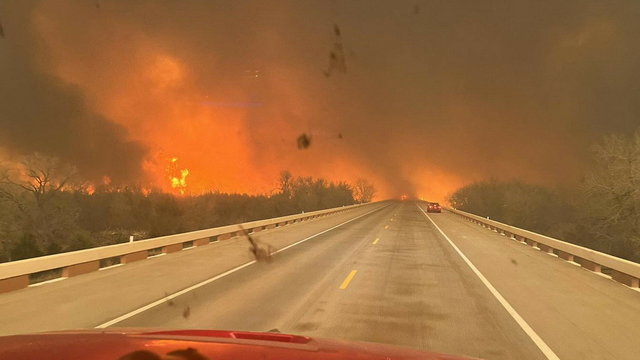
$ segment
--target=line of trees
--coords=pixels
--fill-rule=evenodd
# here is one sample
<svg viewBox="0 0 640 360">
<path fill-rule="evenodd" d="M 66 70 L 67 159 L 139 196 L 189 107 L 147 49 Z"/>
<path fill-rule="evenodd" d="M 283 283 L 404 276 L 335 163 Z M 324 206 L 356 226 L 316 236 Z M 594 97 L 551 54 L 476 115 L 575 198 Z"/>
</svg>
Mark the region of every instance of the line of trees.
<svg viewBox="0 0 640 360">
<path fill-rule="evenodd" d="M 482 216 L 488 216 L 492 219 L 561 239 L 630 260 L 640 262 L 640 130 L 631 136 L 612 135 L 607 137 L 593 148 L 593 163 L 583 180 L 578 186 L 571 188 L 553 188 L 516 181 L 503 182 L 495 180 L 477 182 L 463 187 L 450 196 L 449 201 L 456 208 Z"/>
<path fill-rule="evenodd" d="M 375 193 L 374 186 L 362 179 L 352 186 L 344 182 L 335 183 L 326 180 L 307 177 L 295 177 L 287 171 L 281 173 L 276 191 L 270 195 L 231 194 L 218 192 L 195 195 L 177 196 L 156 190 L 149 191 L 137 186 L 123 186 L 101 185 L 88 192 L 87 185 L 80 182 L 74 168 L 62 163 L 55 158 L 34 154 L 19 163 L 0 167 L 0 262 L 10 261 L 51 254 L 125 242 L 133 235 L 135 239 L 147 238 L 231 224 L 371 201 Z"/>
</svg>

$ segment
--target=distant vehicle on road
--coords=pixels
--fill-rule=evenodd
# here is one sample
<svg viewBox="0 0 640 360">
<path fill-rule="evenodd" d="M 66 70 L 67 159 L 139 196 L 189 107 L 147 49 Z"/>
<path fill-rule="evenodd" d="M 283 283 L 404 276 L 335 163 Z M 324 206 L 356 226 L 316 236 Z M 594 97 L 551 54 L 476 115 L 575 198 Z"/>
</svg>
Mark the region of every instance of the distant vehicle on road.
<svg viewBox="0 0 640 360">
<path fill-rule="evenodd" d="M 441 213 L 441 209 L 442 211 L 440 204 L 436 202 L 429 202 L 427 208 L 427 212 L 430 213 Z"/>
<path fill-rule="evenodd" d="M 129 330 L 83 330 L 8 336 L 0 337 L 0 359 L 23 360 L 41 359 L 52 360 L 84 359 L 91 360 L 174 360 L 263 359 L 299 360 L 324 359 L 342 360 L 353 359 L 371 360 L 376 359 L 470 360 L 473 358 L 446 355 L 374 343 L 319 339 L 288 334 L 235 331 L 203 330 L 180 330 L 148 331 L 127 329 Z"/>
</svg>

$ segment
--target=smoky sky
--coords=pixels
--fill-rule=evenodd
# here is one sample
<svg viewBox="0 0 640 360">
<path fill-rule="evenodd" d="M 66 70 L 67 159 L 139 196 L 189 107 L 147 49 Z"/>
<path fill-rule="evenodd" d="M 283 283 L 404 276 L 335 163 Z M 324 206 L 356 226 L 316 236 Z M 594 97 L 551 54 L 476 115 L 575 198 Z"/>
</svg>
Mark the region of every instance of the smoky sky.
<svg viewBox="0 0 640 360">
<path fill-rule="evenodd" d="M 42 46 L 39 37 L 32 27 L 33 4 L 26 2 L 13 2 L 1 8 L 4 12 L 3 24 L 6 29 L 5 38 L 0 40 L 0 135 L 1 145 L 14 156 L 27 155 L 35 152 L 59 158 L 76 166 L 85 179 L 100 180 L 106 176 L 119 183 L 132 179 L 141 179 L 142 173 L 141 165 L 145 152 L 144 146 L 128 140 L 126 130 L 97 113 L 88 106 L 80 89 L 47 72 L 46 65 L 46 53 L 40 52 Z"/>
<path fill-rule="evenodd" d="M 149 106 L 127 122 L 107 116 L 108 111 L 85 98 L 107 98 L 126 90 L 113 74 L 131 74 L 155 52 L 169 55 L 189 71 L 191 83 L 175 93 L 175 98 L 190 93 L 207 94 L 197 103 L 239 112 L 238 121 L 249 155 L 245 168 L 271 175 L 277 169 L 290 169 L 307 174 L 332 174 L 335 164 L 349 163 L 353 173 L 343 170 L 346 177 L 372 177 L 386 195 L 428 193 L 441 194 L 462 183 L 487 178 L 520 179 L 547 184 L 565 184 L 578 181 L 590 159 L 590 146 L 608 133 L 631 133 L 640 123 L 640 4 L 636 1 L 276 1 L 112 1 L 39 3 L 5 2 L 0 6 L 5 38 L 0 40 L 2 140 L 5 146 L 20 152 L 40 150 L 74 161 L 89 174 L 124 174 L 132 178 L 142 176 L 141 164 L 147 155 L 144 140 L 132 141 L 127 132 L 146 122 L 164 126 L 158 106 Z M 326 75 L 338 25 L 347 70 Z M 86 73 L 83 81 L 66 78 L 54 69 L 56 62 Z M 311 135 L 310 149 L 298 150 L 295 141 L 303 133 Z M 53 25 L 38 28 L 34 19 Z M 213 125 L 203 132 L 217 131 Z"/>
</svg>

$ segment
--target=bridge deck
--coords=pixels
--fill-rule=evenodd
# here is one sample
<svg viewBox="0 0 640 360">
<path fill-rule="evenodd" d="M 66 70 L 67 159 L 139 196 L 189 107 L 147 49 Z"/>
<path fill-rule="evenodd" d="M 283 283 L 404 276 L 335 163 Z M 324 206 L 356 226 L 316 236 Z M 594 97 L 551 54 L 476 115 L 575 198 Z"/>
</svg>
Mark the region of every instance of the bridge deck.
<svg viewBox="0 0 640 360">
<path fill-rule="evenodd" d="M 428 218 L 411 202 L 398 202 L 371 212 L 375 206 L 355 209 L 345 213 L 259 233 L 259 239 L 280 248 L 338 226 L 276 255 L 272 264 L 253 264 L 136 314 L 130 312 L 159 299 L 250 261 L 246 240 L 231 240 L 40 286 L 0 295 L 0 334 L 98 326 L 126 314 L 115 326 L 234 329 L 263 331 L 278 327 L 280 331 L 323 337 L 382 342 L 434 351 L 496 359 L 543 359 L 547 358 Z M 624 286 L 467 222 L 452 213 L 428 214 L 432 220 L 456 245 L 560 359 L 636 359 L 640 349 L 640 293 Z"/>
</svg>

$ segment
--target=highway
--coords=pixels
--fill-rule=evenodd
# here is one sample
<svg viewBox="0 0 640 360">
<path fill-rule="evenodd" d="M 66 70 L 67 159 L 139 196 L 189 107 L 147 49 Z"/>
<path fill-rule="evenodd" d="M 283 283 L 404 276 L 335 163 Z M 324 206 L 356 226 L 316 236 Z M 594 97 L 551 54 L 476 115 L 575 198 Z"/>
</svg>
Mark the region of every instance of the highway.
<svg viewBox="0 0 640 360">
<path fill-rule="evenodd" d="M 637 359 L 640 349 L 640 292 L 600 276 L 471 223 L 451 213 L 425 214 L 415 201 L 379 203 L 302 223 L 259 232 L 256 237 L 280 250 L 269 264 L 251 262 L 246 240 L 239 238 L 0 295 L 0 334 L 6 334 L 75 328 L 122 327 L 205 328 L 264 331 L 276 329 L 282 332 L 329 338 L 378 342 L 452 354 L 498 359 Z"/>
</svg>

